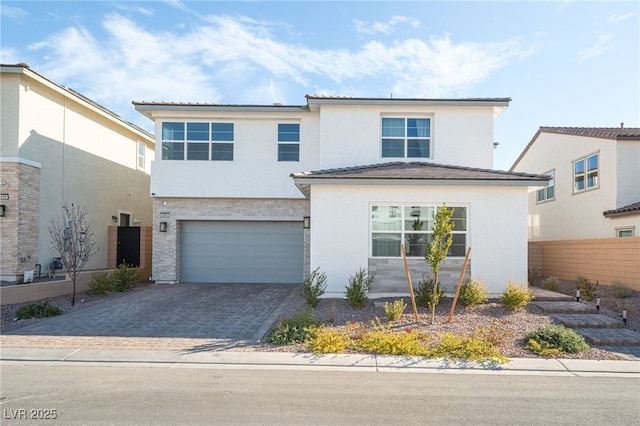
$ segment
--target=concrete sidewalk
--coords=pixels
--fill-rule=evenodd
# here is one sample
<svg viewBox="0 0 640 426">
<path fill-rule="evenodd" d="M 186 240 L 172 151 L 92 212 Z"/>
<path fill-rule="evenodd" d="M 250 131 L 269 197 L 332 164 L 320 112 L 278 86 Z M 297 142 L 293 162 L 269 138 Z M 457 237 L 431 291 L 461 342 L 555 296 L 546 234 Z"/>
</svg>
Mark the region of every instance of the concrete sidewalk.
<svg viewBox="0 0 640 426">
<path fill-rule="evenodd" d="M 317 355 L 306 353 L 295 353 L 207 351 L 200 352 L 168 351 L 69 349 L 0 348 L 0 360 L 2 364 L 19 364 L 42 363 L 49 365 L 60 364 L 70 365 L 79 364 L 102 366 L 139 366 L 173 368 L 261 369 L 345 371 L 378 372 L 443 373 L 466 374 L 496 374 L 531 375 L 623 377 L 640 379 L 640 361 L 602 361 L 563 359 L 513 359 L 507 364 L 483 363 L 442 359 L 427 359 L 419 357 L 383 356 L 368 354 L 349 354 Z"/>
</svg>

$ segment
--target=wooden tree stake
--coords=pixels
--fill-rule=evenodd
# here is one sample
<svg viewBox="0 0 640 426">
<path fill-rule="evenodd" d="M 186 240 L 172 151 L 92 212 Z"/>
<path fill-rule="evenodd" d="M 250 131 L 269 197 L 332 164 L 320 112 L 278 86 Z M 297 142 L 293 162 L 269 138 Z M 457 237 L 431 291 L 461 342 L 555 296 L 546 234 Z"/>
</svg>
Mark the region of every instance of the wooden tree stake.
<svg viewBox="0 0 640 426">
<path fill-rule="evenodd" d="M 416 303 L 413 292 L 412 284 L 409 270 L 405 251 L 404 244 L 401 244 L 401 250 L 405 267 L 405 271 L 408 283 L 410 296 L 415 317 L 416 321 L 420 321 L 419 320 Z"/>
<path fill-rule="evenodd" d="M 449 316 L 448 315 L 447 323 L 450 323 L 452 319 L 456 305 L 459 294 L 464 276 L 471 251 L 471 247 L 469 247 L 467 251 L 465 259 L 456 289 Z"/>
</svg>

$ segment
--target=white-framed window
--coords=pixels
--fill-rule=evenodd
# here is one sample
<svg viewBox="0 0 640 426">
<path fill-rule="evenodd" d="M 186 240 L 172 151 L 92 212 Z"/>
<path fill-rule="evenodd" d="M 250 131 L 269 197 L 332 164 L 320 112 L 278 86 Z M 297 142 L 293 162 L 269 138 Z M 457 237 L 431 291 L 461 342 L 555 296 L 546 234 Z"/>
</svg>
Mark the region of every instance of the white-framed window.
<svg viewBox="0 0 640 426">
<path fill-rule="evenodd" d="M 553 170 L 546 173 L 545 175 L 551 178 L 548 182 L 548 186 L 537 191 L 537 199 L 536 199 L 538 203 L 554 200 L 555 196 L 555 171 Z"/>
<path fill-rule="evenodd" d="M 233 161 L 234 123 L 186 122 L 162 122 L 162 160 L 209 161 Z"/>
<path fill-rule="evenodd" d="M 384 158 L 431 158 L 431 119 L 427 117 L 414 118 L 404 117 L 382 117 L 382 126 L 381 133 L 382 137 L 381 146 L 381 156 Z"/>
<path fill-rule="evenodd" d="M 401 257 L 401 244 L 405 244 L 406 257 L 425 258 L 427 246 L 432 240 L 432 230 L 436 213 L 440 206 L 432 205 L 391 205 L 377 204 L 371 206 L 371 220 L 370 224 L 371 240 L 371 257 Z M 449 250 L 448 256 L 455 257 L 465 257 L 467 242 L 467 207 L 461 206 L 446 206 L 455 208 L 452 220 L 455 224 L 452 232 L 453 242 Z"/>
<path fill-rule="evenodd" d="M 277 158 L 279 162 L 289 161 L 294 162 L 299 161 L 300 151 L 300 124 L 296 123 L 278 123 L 278 153 Z"/>
<path fill-rule="evenodd" d="M 616 237 L 621 238 L 627 237 L 631 237 L 635 236 L 635 227 L 619 227 L 621 228 L 616 228 Z"/>
<path fill-rule="evenodd" d="M 137 168 L 140 169 L 144 170 L 145 169 L 146 153 L 146 146 L 144 142 L 142 142 L 138 141 L 137 146 Z"/>
<path fill-rule="evenodd" d="M 587 190 L 599 188 L 599 154 L 595 153 L 579 159 L 573 162 L 573 171 L 574 193 L 579 193 Z"/>
</svg>

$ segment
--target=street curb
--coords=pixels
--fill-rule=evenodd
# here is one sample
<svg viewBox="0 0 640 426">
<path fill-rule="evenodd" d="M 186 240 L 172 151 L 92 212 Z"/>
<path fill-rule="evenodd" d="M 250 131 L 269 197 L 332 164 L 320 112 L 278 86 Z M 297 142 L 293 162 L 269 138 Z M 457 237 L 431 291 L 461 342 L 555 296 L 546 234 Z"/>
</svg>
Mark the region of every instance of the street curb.
<svg viewBox="0 0 640 426">
<path fill-rule="evenodd" d="M 198 352 L 178 351 L 93 350 L 89 349 L 50 349 L 0 348 L 0 361 L 4 364 L 44 363 L 49 364 L 87 364 L 99 366 L 139 366 L 181 368 L 260 369 L 354 371 L 383 373 L 387 372 L 483 374 L 550 375 L 581 376 L 607 376 L 640 378 L 640 361 L 605 361 L 562 359 L 516 358 L 507 364 L 483 363 L 460 360 L 438 359 L 427 359 L 420 357 L 388 356 L 369 354 L 340 354 L 318 355 L 307 353 L 251 352 L 233 351 Z"/>
</svg>

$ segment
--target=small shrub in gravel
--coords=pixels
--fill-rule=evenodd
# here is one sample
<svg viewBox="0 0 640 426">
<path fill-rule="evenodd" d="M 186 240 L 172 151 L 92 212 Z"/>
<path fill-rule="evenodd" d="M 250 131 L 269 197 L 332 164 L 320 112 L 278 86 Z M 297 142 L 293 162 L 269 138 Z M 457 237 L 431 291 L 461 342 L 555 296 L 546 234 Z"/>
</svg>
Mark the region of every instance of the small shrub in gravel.
<svg viewBox="0 0 640 426">
<path fill-rule="evenodd" d="M 552 324 L 548 324 L 526 334 L 525 336 L 526 348 L 535 353 L 546 356 L 553 356 L 554 354 L 571 353 L 579 353 L 590 349 L 582 336 L 573 330 L 560 325 Z"/>
<path fill-rule="evenodd" d="M 577 290 L 580 290 L 580 296 L 587 301 L 593 301 L 597 296 L 596 292 L 599 285 L 597 281 L 594 283 L 591 282 L 586 278 L 582 276 L 578 276 L 576 279 L 576 284 Z"/>
<path fill-rule="evenodd" d="M 299 343 L 303 343 L 309 340 L 313 335 L 311 329 L 316 324 L 310 311 L 296 312 L 292 317 L 284 318 L 277 322 L 273 327 L 269 334 L 267 341 L 270 343 L 280 345 L 289 345 Z"/>
<path fill-rule="evenodd" d="M 621 299 L 629 297 L 632 295 L 632 291 L 631 287 L 619 281 L 614 281 L 610 287 L 611 293 L 612 296 L 617 299 Z"/>
<path fill-rule="evenodd" d="M 543 287 L 548 290 L 551 291 L 557 292 L 558 291 L 560 286 L 560 282 L 558 278 L 552 276 L 547 278 L 546 278 L 543 283 Z"/>
<path fill-rule="evenodd" d="M 369 274 L 366 268 L 360 268 L 354 275 L 349 278 L 349 283 L 346 289 L 346 298 L 351 306 L 355 308 L 359 308 L 364 307 L 368 299 L 368 290 L 370 285 L 374 278 L 374 274 Z"/>
<path fill-rule="evenodd" d="M 112 291 L 123 292 L 132 289 L 135 284 L 138 280 L 138 275 L 137 270 L 125 264 L 120 264 L 116 270 L 110 275 L 113 281 L 113 287 Z"/>
<path fill-rule="evenodd" d="M 434 304 L 437 305 L 444 293 L 444 289 L 440 286 L 440 282 L 437 283 L 435 295 L 433 290 L 434 282 L 434 278 L 428 278 L 419 281 L 418 286 L 414 291 L 415 295 L 416 302 L 418 306 L 423 306 L 431 309 Z"/>
<path fill-rule="evenodd" d="M 319 268 L 317 268 L 305 277 L 303 288 L 303 297 L 305 298 L 307 306 L 313 308 L 317 306 L 320 298 L 325 292 L 327 284 L 327 278 L 325 273 L 319 273 Z"/>
<path fill-rule="evenodd" d="M 355 343 L 357 349 L 370 353 L 374 353 L 386 355 L 423 356 L 427 355 L 426 343 L 429 337 L 424 333 L 408 329 L 400 331 L 394 331 L 390 324 L 386 326 L 379 321 L 372 323 L 372 328 L 360 336 Z"/>
<path fill-rule="evenodd" d="M 488 294 L 486 285 L 482 284 L 480 280 L 469 278 L 461 287 L 459 295 L 459 300 L 464 306 L 468 307 L 480 304 L 487 302 L 488 298 Z"/>
<path fill-rule="evenodd" d="M 329 327 L 321 325 L 310 329 L 311 336 L 307 342 L 307 346 L 314 354 L 342 353 L 350 346 L 351 340 L 349 334 L 333 327 Z"/>
<path fill-rule="evenodd" d="M 510 281 L 500 297 L 501 301 L 506 308 L 511 310 L 524 307 L 530 302 L 531 298 L 531 291 L 526 288 L 524 284 L 520 285 L 516 285 L 513 281 Z"/>
<path fill-rule="evenodd" d="M 60 315 L 64 312 L 59 308 L 50 304 L 48 301 L 39 303 L 32 303 L 24 306 L 18 309 L 16 313 L 16 318 L 19 320 L 34 318 L 42 318 Z"/>
<path fill-rule="evenodd" d="M 107 271 L 96 271 L 92 273 L 92 278 L 89 288 L 84 292 L 89 295 L 104 296 L 110 291 L 112 291 L 113 285 L 113 279 Z"/>
<path fill-rule="evenodd" d="M 404 311 L 408 305 L 401 299 L 396 299 L 393 303 L 385 302 L 384 307 L 385 312 L 386 316 L 389 321 L 395 321 L 401 318 Z"/>
</svg>

